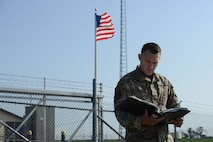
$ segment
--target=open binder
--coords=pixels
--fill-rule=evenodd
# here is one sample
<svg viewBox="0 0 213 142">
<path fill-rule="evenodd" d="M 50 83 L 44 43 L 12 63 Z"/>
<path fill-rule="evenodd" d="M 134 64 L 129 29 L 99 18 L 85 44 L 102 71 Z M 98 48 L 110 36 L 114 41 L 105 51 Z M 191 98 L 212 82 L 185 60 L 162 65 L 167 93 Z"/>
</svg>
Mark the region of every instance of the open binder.
<svg viewBox="0 0 213 142">
<path fill-rule="evenodd" d="M 171 120 L 175 120 L 176 119 L 184 116 L 190 112 L 190 110 L 189 109 L 184 107 L 172 108 L 164 110 L 160 110 L 156 105 L 152 103 L 141 99 L 135 96 L 131 96 L 124 100 L 122 100 L 114 107 L 117 109 L 121 109 L 128 112 L 138 115 L 143 115 L 145 111 L 146 108 L 148 110 L 149 115 L 157 118 L 162 116 L 165 118 L 164 121 L 166 123 L 167 123 Z"/>
</svg>

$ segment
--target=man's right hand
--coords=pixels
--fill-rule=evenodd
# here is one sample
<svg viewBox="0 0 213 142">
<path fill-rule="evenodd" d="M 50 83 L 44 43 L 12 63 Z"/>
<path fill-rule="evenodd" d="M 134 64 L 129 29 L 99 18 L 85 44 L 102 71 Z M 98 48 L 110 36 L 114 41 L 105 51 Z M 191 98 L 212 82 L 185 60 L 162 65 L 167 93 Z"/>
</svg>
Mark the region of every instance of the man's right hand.
<svg viewBox="0 0 213 142">
<path fill-rule="evenodd" d="M 143 115 L 141 119 L 141 124 L 145 126 L 153 126 L 157 124 L 163 120 L 164 120 L 164 117 L 154 118 L 150 116 L 149 117 L 148 111 L 149 110 L 145 109 L 145 113 Z"/>
</svg>

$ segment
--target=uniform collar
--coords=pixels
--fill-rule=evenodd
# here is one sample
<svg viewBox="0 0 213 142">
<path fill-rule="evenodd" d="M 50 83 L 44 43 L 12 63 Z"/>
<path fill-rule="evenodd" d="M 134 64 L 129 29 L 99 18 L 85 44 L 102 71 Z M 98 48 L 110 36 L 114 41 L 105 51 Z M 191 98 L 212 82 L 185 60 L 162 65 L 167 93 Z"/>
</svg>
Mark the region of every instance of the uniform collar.
<svg viewBox="0 0 213 142">
<path fill-rule="evenodd" d="M 141 70 L 138 65 L 136 68 L 137 75 L 138 74 L 141 81 L 146 81 L 151 83 L 152 82 L 158 81 L 159 80 L 157 76 L 156 77 L 156 73 L 153 73 L 152 77 L 151 78 L 145 75 L 143 71 L 141 71 Z"/>
</svg>

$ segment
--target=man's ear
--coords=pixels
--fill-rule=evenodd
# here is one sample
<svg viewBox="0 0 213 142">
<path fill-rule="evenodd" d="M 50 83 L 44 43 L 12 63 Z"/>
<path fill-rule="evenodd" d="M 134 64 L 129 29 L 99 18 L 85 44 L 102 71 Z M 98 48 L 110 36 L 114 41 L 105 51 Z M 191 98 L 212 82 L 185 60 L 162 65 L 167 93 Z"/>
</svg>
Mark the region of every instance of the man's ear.
<svg viewBox="0 0 213 142">
<path fill-rule="evenodd" d="M 138 59 L 141 60 L 142 56 L 141 58 L 142 54 L 138 54 Z"/>
</svg>

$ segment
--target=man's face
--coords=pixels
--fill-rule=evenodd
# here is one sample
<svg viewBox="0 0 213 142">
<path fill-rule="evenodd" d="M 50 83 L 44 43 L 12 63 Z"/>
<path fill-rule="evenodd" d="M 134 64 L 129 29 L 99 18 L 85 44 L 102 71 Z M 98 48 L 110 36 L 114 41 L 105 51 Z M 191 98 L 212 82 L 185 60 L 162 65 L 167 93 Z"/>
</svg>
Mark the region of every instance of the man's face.
<svg viewBox="0 0 213 142">
<path fill-rule="evenodd" d="M 140 69 L 146 74 L 144 75 L 151 76 L 153 74 L 157 66 L 160 59 L 161 52 L 160 54 L 160 52 L 156 54 L 151 53 L 148 49 L 147 52 L 146 50 L 143 54 L 139 54 L 139 57 L 138 55 L 140 62 Z"/>
</svg>

